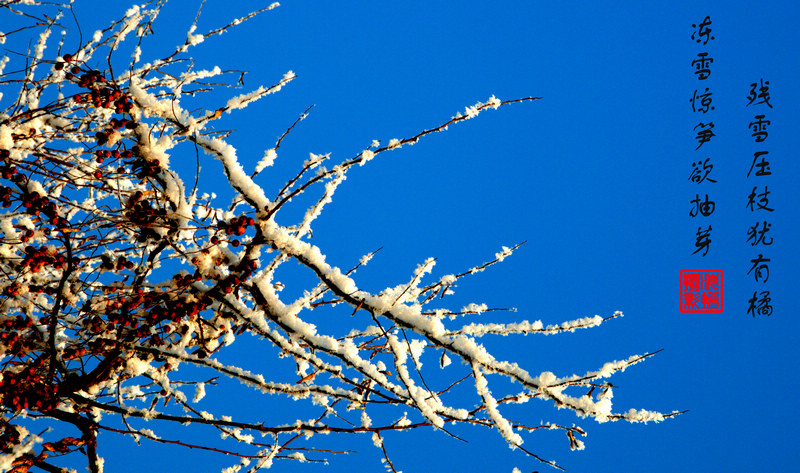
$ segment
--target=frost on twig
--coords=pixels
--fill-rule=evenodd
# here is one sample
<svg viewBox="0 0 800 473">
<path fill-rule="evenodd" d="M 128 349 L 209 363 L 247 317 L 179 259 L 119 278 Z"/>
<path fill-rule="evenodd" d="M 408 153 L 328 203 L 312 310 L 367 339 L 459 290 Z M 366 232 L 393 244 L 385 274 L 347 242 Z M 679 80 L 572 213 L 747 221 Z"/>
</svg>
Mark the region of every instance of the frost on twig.
<svg viewBox="0 0 800 473">
<path fill-rule="evenodd" d="M 1 76 L 0 155 L 0 312 L 2 361 L 0 436 L 2 469 L 59 471 L 58 458 L 84 455 L 89 471 L 102 471 L 97 432 L 110 432 L 136 439 L 216 452 L 240 458 L 225 471 L 269 469 L 276 461 L 320 462 L 342 451 L 317 448 L 314 439 L 318 434 L 365 434 L 380 448 L 388 469 L 396 470 L 385 445 L 385 432 L 431 428 L 455 437 L 451 424 L 493 429 L 512 447 L 537 460 L 556 466 L 523 446 L 526 437 L 544 428 L 537 410 L 518 420 L 505 417 L 506 405 L 534 400 L 599 421 L 656 422 L 677 414 L 638 410 L 614 412 L 609 377 L 654 355 L 650 353 L 608 363 L 581 375 L 561 375 L 497 358 L 478 342 L 481 337 L 572 333 L 621 317 L 621 312 L 549 323 L 521 321 L 503 324 L 491 321 L 494 312 L 507 309 L 475 302 L 459 308 L 447 305 L 457 283 L 509 258 L 522 244 L 501 248 L 492 259 L 464 271 L 433 277 L 436 261 L 432 256 L 379 292 L 367 291 L 360 270 L 376 253 L 338 265 L 326 257 L 326 250 L 309 243 L 313 225 L 351 172 L 388 152 L 419 141 L 489 110 L 538 99 L 533 97 L 502 101 L 493 96 L 416 135 L 373 143 L 347 160 L 312 152 L 296 174 L 276 189 L 263 187 L 263 175 L 276 160 L 281 142 L 310 110 L 306 110 L 258 160 L 238 154 L 234 135 L 214 127 L 225 118 L 289 85 L 296 77 L 291 71 L 260 87 L 198 109 L 205 92 L 224 86 L 238 87 L 237 75 L 218 67 L 196 68 L 188 53 L 207 39 L 278 5 L 271 5 L 205 33 L 197 33 L 197 17 L 170 55 L 147 62 L 147 37 L 166 2 L 156 1 L 133 9 L 68 52 L 65 39 L 53 47 L 51 35 L 57 29 L 73 34 L 65 23 L 70 3 L 0 2 L 0 15 L 22 15 L 31 27 L 0 36 L 7 43 L 36 30 L 31 49 L 16 62 L 5 55 L 0 64 L 7 72 Z M 297 411 L 282 412 L 290 421 L 271 418 L 234 419 L 224 405 L 207 405 L 208 393 L 240 389 L 261 393 L 266 404 L 279 397 L 296 401 Z M 174 164 L 187 154 L 197 161 L 217 159 L 233 198 L 225 204 L 198 188 L 199 176 L 183 175 Z M 213 429 L 222 440 L 193 444 L 162 434 L 164 422 Z M 565 430 L 571 448 L 582 449 L 582 428 L 547 424 L 547 429 Z M 236 351 L 241 339 L 258 340 L 260 363 Z M 28 436 L 25 426 L 34 420 L 54 428 L 46 437 Z M 307 279 L 294 278 L 283 262 L 296 261 Z M 299 212 L 288 212 L 302 193 L 312 202 Z M 129 44 L 132 55 L 119 54 Z"/>
</svg>

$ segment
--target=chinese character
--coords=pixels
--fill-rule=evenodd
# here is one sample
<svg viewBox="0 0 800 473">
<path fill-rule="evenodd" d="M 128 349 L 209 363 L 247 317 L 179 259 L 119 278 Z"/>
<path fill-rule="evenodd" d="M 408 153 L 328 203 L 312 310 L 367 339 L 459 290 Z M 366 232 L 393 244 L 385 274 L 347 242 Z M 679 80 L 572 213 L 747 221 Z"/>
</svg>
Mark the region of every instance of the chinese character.
<svg viewBox="0 0 800 473">
<path fill-rule="evenodd" d="M 712 92 L 709 92 L 709 88 L 705 88 L 704 93 L 698 95 L 698 91 L 695 89 L 693 96 L 690 100 L 692 107 L 693 112 L 699 111 L 705 114 L 710 110 L 714 110 L 714 106 L 710 106 L 712 102 L 712 97 L 711 99 Z M 697 99 L 700 99 L 700 107 L 697 107 L 696 104 Z"/>
<path fill-rule="evenodd" d="M 765 115 L 757 115 L 753 118 L 758 121 L 751 122 L 749 126 L 753 131 L 752 135 L 755 139 L 756 142 L 764 142 L 768 135 L 766 128 L 771 122 L 768 120 L 764 120 Z"/>
<path fill-rule="evenodd" d="M 748 202 L 746 207 L 749 207 L 750 211 L 761 210 L 765 210 L 771 212 L 775 209 L 767 207 L 768 205 L 768 197 L 769 192 L 767 186 L 765 186 L 765 191 L 761 194 L 756 194 L 757 187 L 754 187 L 752 192 L 748 197 Z M 760 198 L 758 201 L 754 201 L 756 196 Z M 759 208 L 753 209 L 755 204 Z"/>
<path fill-rule="evenodd" d="M 748 102 L 747 107 L 755 102 L 756 105 L 764 103 L 771 108 L 773 108 L 769 101 L 770 98 L 769 93 L 769 81 L 764 81 L 762 77 L 758 83 L 752 83 L 750 93 L 748 97 Z M 756 99 L 760 99 L 760 101 L 756 102 Z"/>
<path fill-rule="evenodd" d="M 712 271 L 705 273 L 705 279 L 704 277 L 705 285 L 704 289 L 712 291 L 721 291 L 722 289 L 721 285 L 722 281 L 722 275 L 721 271 Z"/>
<path fill-rule="evenodd" d="M 683 275 L 682 280 L 685 290 L 698 292 L 703 290 L 703 273 L 699 272 L 688 272 Z"/>
<path fill-rule="evenodd" d="M 703 45 L 705 45 L 711 40 L 716 39 L 710 35 L 711 31 L 709 27 L 711 24 L 711 20 L 709 16 L 706 16 L 704 20 L 698 25 L 696 24 L 691 24 L 692 28 L 696 28 L 696 31 L 692 31 L 691 39 L 695 40 L 697 44 L 703 41 Z"/>
<path fill-rule="evenodd" d="M 708 58 L 708 53 L 704 52 L 698 54 L 698 59 L 692 61 L 692 66 L 696 69 L 695 73 L 698 77 L 699 80 L 704 80 L 709 77 L 711 72 L 709 66 L 713 62 L 713 58 Z"/>
<path fill-rule="evenodd" d="M 708 177 L 709 174 L 713 168 L 713 165 L 709 163 L 710 158 L 706 158 L 703 162 L 698 161 L 692 163 L 693 169 L 690 175 L 689 180 L 698 184 L 706 180 L 715 184 L 717 181 Z M 700 167 L 702 163 L 702 170 Z"/>
<path fill-rule="evenodd" d="M 721 301 L 719 293 L 713 293 L 704 292 L 700 294 L 701 307 L 702 305 L 704 308 L 713 309 L 720 309 Z"/>
<path fill-rule="evenodd" d="M 755 152 L 753 162 L 750 169 L 747 174 L 748 179 L 754 167 L 760 168 L 755 172 L 755 176 L 763 176 L 772 174 L 770 170 L 769 163 L 763 156 L 769 153 L 766 151 Z M 761 157 L 761 161 L 757 163 L 758 157 Z"/>
<path fill-rule="evenodd" d="M 681 307 L 685 310 L 692 311 L 696 311 L 699 309 L 700 295 L 692 292 L 684 292 L 682 295 L 683 298 Z"/>
<path fill-rule="evenodd" d="M 696 138 L 699 143 L 696 150 L 700 148 L 704 143 L 709 142 L 711 138 L 715 135 L 711 129 L 715 127 L 712 121 L 707 124 L 700 123 L 694 127 L 695 131 L 699 126 L 703 128 L 697 132 Z"/>
<path fill-rule="evenodd" d="M 705 201 L 701 203 L 700 199 L 699 194 L 696 194 L 696 198 L 690 202 L 695 205 L 690 211 L 689 216 L 695 218 L 698 214 L 698 213 L 706 217 L 710 216 L 714 211 L 715 209 L 715 202 L 709 200 L 707 193 L 705 196 Z"/>
<path fill-rule="evenodd" d="M 759 254 L 757 258 L 750 260 L 753 265 L 747 273 L 748 275 L 755 270 L 754 275 L 756 282 L 760 282 L 763 275 L 763 282 L 767 281 L 769 277 L 769 268 L 767 264 L 765 264 L 772 260 L 768 258 L 763 258 L 763 254 Z"/>
<path fill-rule="evenodd" d="M 713 228 L 709 225 L 706 230 L 702 230 L 702 227 L 698 227 L 698 230 L 696 234 L 696 244 L 695 242 L 696 250 L 691 254 L 695 254 L 704 249 L 704 252 L 701 256 L 705 257 L 709 250 L 711 241 L 710 238 L 710 233 Z"/>
<path fill-rule="evenodd" d="M 758 291 L 754 291 L 753 297 L 748 301 L 749 305 L 747 313 L 755 317 L 756 313 L 760 316 L 771 316 L 773 309 L 770 304 L 771 300 L 769 296 L 771 292 L 767 291 L 763 291 L 760 293 L 761 299 L 758 299 Z"/>
<path fill-rule="evenodd" d="M 765 220 L 760 230 L 759 227 L 759 222 L 756 222 L 754 226 L 750 227 L 747 232 L 748 237 L 746 241 L 749 242 L 752 240 L 751 246 L 755 246 L 760 243 L 764 245 L 770 245 L 773 243 L 773 239 L 771 236 L 768 241 L 764 237 L 767 232 L 770 231 L 771 225 Z"/>
</svg>

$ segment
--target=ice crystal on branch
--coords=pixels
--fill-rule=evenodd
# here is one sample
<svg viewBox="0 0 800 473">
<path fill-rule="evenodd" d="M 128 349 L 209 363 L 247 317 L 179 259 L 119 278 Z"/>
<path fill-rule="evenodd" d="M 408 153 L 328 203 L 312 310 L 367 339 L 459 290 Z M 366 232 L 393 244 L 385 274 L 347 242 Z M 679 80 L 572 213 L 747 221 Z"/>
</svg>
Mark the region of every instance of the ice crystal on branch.
<svg viewBox="0 0 800 473">
<path fill-rule="evenodd" d="M 286 87 L 296 76 L 290 71 L 266 85 L 197 111 L 204 92 L 216 90 L 225 79 L 235 86 L 237 77 L 217 67 L 195 70 L 189 52 L 208 38 L 276 7 L 277 3 L 205 33 L 198 33 L 197 18 L 170 55 L 147 62 L 147 37 L 165 1 L 128 9 L 124 16 L 70 51 L 65 40 L 53 45 L 53 31 L 74 35 L 67 22 L 70 3 L 0 2 L 0 13 L 30 26 L 1 34 L 6 43 L 33 33 L 33 47 L 20 57 L 2 59 L 0 110 L 0 309 L 2 373 L 0 380 L 0 465 L 11 471 L 60 471 L 62 459 L 85 455 L 90 472 L 103 470 L 98 434 L 121 434 L 140 442 L 159 442 L 239 456 L 242 462 L 225 470 L 269 468 L 276 461 L 320 462 L 341 451 L 315 448 L 316 434 L 365 434 L 379 448 L 387 466 L 394 471 L 382 432 L 433 428 L 449 433 L 448 423 L 495 429 L 513 448 L 555 466 L 522 446 L 532 420 L 506 418 L 504 405 L 536 399 L 596 420 L 658 421 L 673 415 L 634 409 L 616 415 L 611 408 L 611 386 L 600 380 L 647 358 L 651 353 L 605 364 L 597 371 L 561 377 L 547 371 L 535 376 L 515 362 L 496 359 L 477 339 L 493 335 L 555 334 L 593 327 L 618 316 L 583 318 L 546 326 L 539 321 L 504 324 L 458 320 L 489 317 L 497 309 L 478 302 L 448 310 L 447 297 L 459 281 L 511 256 L 520 246 L 502 247 L 493 260 L 426 284 L 436 259 L 428 258 L 400 283 L 375 294 L 360 288 L 357 272 L 375 253 L 354 262 L 334 262 L 308 240 L 314 222 L 351 171 L 384 154 L 492 109 L 536 99 L 532 97 L 503 101 L 491 96 L 438 125 L 382 146 L 379 141 L 327 169 L 321 165 L 337 161 L 331 155 L 310 153 L 299 172 L 279 189 L 264 189 L 259 176 L 277 160 L 280 144 L 306 112 L 254 163 L 240 157 L 230 135 L 215 128 L 216 121 Z M 194 406 L 216 390 L 235 389 L 236 381 L 270 400 L 280 396 L 297 402 L 286 423 L 277 419 L 232 419 L 223 404 L 206 411 Z M 197 177 L 178 174 L 173 155 L 218 160 L 235 197 L 223 205 L 197 187 Z M 164 437 L 159 427 L 167 423 L 212 426 L 224 441 L 195 444 Z M 255 372 L 245 357 L 233 364 L 222 362 L 244 336 L 261 341 L 269 357 Z M 348 305 L 352 323 L 331 328 L 314 325 L 311 314 Z M 283 272 L 287 261 L 298 262 L 315 282 L 283 296 L 284 285 L 301 285 Z M 298 222 L 282 211 L 300 195 L 314 196 Z M 581 428 L 548 424 L 567 433 L 571 448 L 583 448 Z M 468 401 L 450 392 L 470 378 L 475 382 Z M 27 426 L 42 423 L 53 430 L 41 436 L 28 434 Z M 127 43 L 133 52 L 127 64 L 117 52 Z M 511 381 L 493 385 L 495 376 Z"/>
</svg>

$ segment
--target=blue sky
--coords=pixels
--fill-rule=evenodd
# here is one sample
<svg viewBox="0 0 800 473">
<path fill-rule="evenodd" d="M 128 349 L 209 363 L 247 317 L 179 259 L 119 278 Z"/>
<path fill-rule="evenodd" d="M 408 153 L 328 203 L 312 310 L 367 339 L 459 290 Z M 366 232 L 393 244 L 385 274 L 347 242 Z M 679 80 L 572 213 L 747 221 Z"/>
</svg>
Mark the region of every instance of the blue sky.
<svg viewBox="0 0 800 473">
<path fill-rule="evenodd" d="M 526 447 L 574 472 L 706 472 L 791 471 L 796 461 L 792 429 L 800 414 L 793 400 L 800 385 L 797 380 L 798 279 L 798 175 L 791 130 L 799 127 L 797 7 L 787 2 L 637 2 L 472 2 L 289 2 L 219 37 L 207 40 L 195 52 L 196 67 L 247 70 L 245 89 L 275 83 L 290 69 L 299 77 L 281 92 L 224 119 L 223 127 L 237 130 L 229 140 L 252 166 L 308 105 L 316 106 L 282 145 L 277 164 L 260 182 L 269 190 L 283 183 L 311 151 L 342 160 L 353 157 L 373 141 L 412 136 L 493 95 L 504 100 L 537 95 L 541 100 L 502 107 L 386 155 L 351 173 L 315 227 L 313 242 L 324 250 L 330 263 L 348 268 L 369 251 L 384 247 L 363 274 L 362 287 L 375 291 L 407 280 L 415 266 L 431 256 L 438 257 L 436 277 L 491 259 L 501 246 L 528 242 L 508 260 L 460 285 L 450 303 L 453 308 L 472 302 L 519 309 L 515 314 L 480 316 L 503 321 L 540 319 L 547 324 L 621 310 L 626 316 L 589 331 L 546 337 L 523 337 L 486 342 L 499 358 L 513 358 L 531 372 L 552 371 L 561 376 L 598 369 L 604 362 L 661 349 L 657 356 L 613 377 L 615 409 L 691 410 L 686 414 L 659 424 L 597 423 L 541 403 L 524 404 L 521 417 L 581 425 L 588 433 L 585 450 L 571 453 L 563 433 L 547 432 L 526 435 Z M 387 436 L 387 449 L 403 471 L 550 471 L 548 467 L 506 448 L 496 432 L 464 431 L 467 445 L 435 432 Z M 679 311 L 679 272 L 683 269 L 723 269 L 725 312 L 689 315 Z M 154 30 L 163 43 L 144 43 L 144 58 L 156 57 L 184 38 L 198 2 L 176 1 L 167 5 Z M 214 471 L 232 461 L 179 450 L 144 447 L 139 458 L 152 468 L 176 471 Z M 379 452 L 365 436 L 348 445 L 361 453 L 335 457 L 326 471 L 380 471 Z M 215 28 L 263 3 L 208 1 L 198 24 L 198 33 Z M 85 34 L 125 12 L 121 5 L 79 0 L 74 7 Z M 769 317 L 751 317 L 746 310 L 754 291 L 770 291 L 774 313 Z M 746 240 L 749 225 L 768 220 L 774 244 L 753 248 Z M 754 185 L 769 187 L 771 212 L 750 212 L 745 205 Z M 751 82 L 769 79 L 771 108 L 746 104 Z M 712 88 L 715 109 L 705 115 L 692 112 L 689 101 L 695 89 Z M 756 151 L 769 151 L 772 176 L 745 178 Z M 716 183 L 688 181 L 693 161 L 710 158 Z M 710 15 L 714 40 L 704 46 L 691 41 L 692 25 Z M 747 125 L 761 112 L 771 121 L 768 140 L 755 144 Z M 690 217 L 691 199 L 708 194 L 717 204 L 710 217 Z M 771 258 L 768 281 L 757 283 L 748 270 L 759 252 Z M 222 194 L 215 163 L 206 158 L 200 185 Z M 714 59 L 708 80 L 698 80 L 690 63 L 703 51 Z M 118 466 L 113 454 L 134 444 L 121 438 L 105 452 L 107 471 L 143 471 Z M 713 227 L 708 255 L 692 254 L 699 225 Z M 698 150 L 692 127 L 712 119 L 716 136 Z M 312 471 L 284 461 L 275 471 Z M 194 155 L 185 156 L 186 173 L 194 173 Z"/>
</svg>

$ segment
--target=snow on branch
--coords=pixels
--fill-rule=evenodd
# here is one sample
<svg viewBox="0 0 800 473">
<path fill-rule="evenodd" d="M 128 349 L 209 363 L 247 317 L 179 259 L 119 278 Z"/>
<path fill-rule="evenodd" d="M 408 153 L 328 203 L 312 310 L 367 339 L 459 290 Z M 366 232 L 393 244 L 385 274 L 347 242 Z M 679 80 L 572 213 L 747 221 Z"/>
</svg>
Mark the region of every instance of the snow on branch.
<svg viewBox="0 0 800 473">
<path fill-rule="evenodd" d="M 2 372 L 0 376 L 0 468 L 19 472 L 35 466 L 46 471 L 62 471 L 62 458 L 83 457 L 90 472 L 101 472 L 104 464 L 97 433 L 102 430 L 144 441 L 204 450 L 237 457 L 238 462 L 222 471 L 263 470 L 279 462 L 322 462 L 349 449 L 321 449 L 314 437 L 321 434 L 362 435 L 380 448 L 387 466 L 395 472 L 382 434 L 428 428 L 457 438 L 452 424 L 493 430 L 518 452 L 558 469 L 558 465 L 523 447 L 523 441 L 543 429 L 565 430 L 571 448 L 582 449 L 582 428 L 543 423 L 540 410 L 530 410 L 512 421 L 501 412 L 508 403 L 541 402 L 599 421 L 651 422 L 679 415 L 639 409 L 614 412 L 612 385 L 605 380 L 655 354 L 648 353 L 602 364 L 595 371 L 561 375 L 497 357 L 477 341 L 494 336 L 567 333 L 595 327 L 623 313 L 566 320 L 496 323 L 491 318 L 500 308 L 476 302 L 458 308 L 446 305 L 457 283 L 509 258 L 522 244 L 503 247 L 490 260 L 463 271 L 432 276 L 437 259 L 430 257 L 377 292 L 364 290 L 373 283 L 361 269 L 377 252 L 356 261 L 332 261 L 333 250 L 310 244 L 313 225 L 346 180 L 348 172 L 380 155 L 472 118 L 487 110 L 539 99 L 532 97 L 501 101 L 494 96 L 411 136 L 373 143 L 348 160 L 311 152 L 294 176 L 274 188 L 264 188 L 262 175 L 273 164 L 282 141 L 311 108 L 304 111 L 259 161 L 237 153 L 238 135 L 217 127 L 226 115 L 279 91 L 296 77 L 293 73 L 212 106 L 203 93 L 241 85 L 241 77 L 219 67 L 196 68 L 188 50 L 278 4 L 272 4 L 203 34 L 197 33 L 197 16 L 169 55 L 147 61 L 147 37 L 167 3 L 160 0 L 126 10 L 119 19 L 64 51 L 82 37 L 67 21 L 71 2 L 0 2 L 0 13 L 28 25 L 0 36 L 0 42 L 33 45 L 22 55 L 5 56 L 1 62 L 0 98 L 9 101 L 0 118 L 0 310 Z M 288 399 L 297 406 L 270 417 L 257 408 L 234 420 L 229 404 L 209 402 L 218 392 L 234 400 L 243 389 L 262 395 L 264 407 Z M 214 184 L 228 186 L 235 197 L 226 205 L 216 202 L 215 188 L 204 192 L 199 176 L 202 160 L 218 159 L 224 174 Z M 202 433 L 204 426 L 222 437 L 190 444 L 161 434 L 165 422 Z M 194 176 L 173 165 L 187 155 L 197 164 Z M 281 211 L 301 201 L 297 195 L 317 192 L 299 212 Z M 42 423 L 52 430 L 35 437 L 26 428 Z M 56 29 L 66 34 L 54 49 L 47 41 Z M 270 436 L 267 443 L 257 442 L 255 433 Z M 128 45 L 133 56 L 119 57 Z"/>
<path fill-rule="evenodd" d="M 598 315 L 591 317 L 586 317 L 570 321 L 566 321 L 560 324 L 549 325 L 545 327 L 541 321 L 531 322 L 525 321 L 507 324 L 472 324 L 466 325 L 456 331 L 448 332 L 448 335 L 454 335 L 463 334 L 477 337 L 489 334 L 503 335 L 536 333 L 553 334 L 567 332 L 573 332 L 578 329 L 597 327 L 604 322 L 611 319 L 623 316 L 622 312 L 616 311 L 613 315 L 603 318 Z"/>
</svg>

